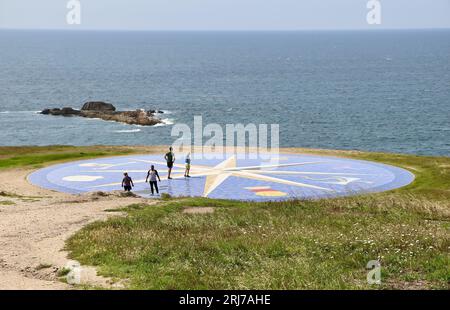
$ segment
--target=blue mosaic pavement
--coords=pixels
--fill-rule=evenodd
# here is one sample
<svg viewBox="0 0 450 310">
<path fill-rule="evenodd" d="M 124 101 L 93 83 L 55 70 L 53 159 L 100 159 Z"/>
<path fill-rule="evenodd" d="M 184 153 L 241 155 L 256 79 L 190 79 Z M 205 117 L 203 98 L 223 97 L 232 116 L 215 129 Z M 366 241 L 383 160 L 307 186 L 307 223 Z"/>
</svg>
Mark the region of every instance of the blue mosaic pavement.
<svg viewBox="0 0 450 310">
<path fill-rule="evenodd" d="M 28 180 L 33 184 L 47 189 L 74 194 L 96 191 L 106 191 L 121 190 L 121 181 L 126 170 L 135 182 L 134 192 L 144 197 L 150 197 L 149 184 L 144 182 L 150 165 L 154 164 L 162 179 L 159 185 L 161 193 L 167 193 L 173 196 L 205 196 L 206 189 L 211 190 L 206 196 L 212 198 L 259 201 L 294 199 L 292 198 L 310 199 L 346 196 L 363 193 L 387 191 L 407 185 L 414 180 L 414 175 L 403 169 L 392 166 L 366 161 L 322 156 L 285 154 L 280 154 L 277 160 L 247 159 L 238 159 L 225 169 L 215 167 L 228 159 L 197 159 L 192 155 L 191 178 L 184 178 L 184 157 L 179 154 L 173 174 L 174 179 L 166 180 L 167 170 L 162 156 L 148 155 L 125 156 L 78 161 L 52 166 L 37 171 L 29 175 Z"/>
</svg>

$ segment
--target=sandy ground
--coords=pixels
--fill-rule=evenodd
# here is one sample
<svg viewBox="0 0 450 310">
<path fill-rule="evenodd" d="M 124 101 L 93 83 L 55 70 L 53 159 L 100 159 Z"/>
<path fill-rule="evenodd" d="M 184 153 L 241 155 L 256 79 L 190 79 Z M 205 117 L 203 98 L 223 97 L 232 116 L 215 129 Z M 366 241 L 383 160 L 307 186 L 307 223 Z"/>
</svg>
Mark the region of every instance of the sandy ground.
<svg viewBox="0 0 450 310">
<path fill-rule="evenodd" d="M 88 223 L 99 220 L 103 220 L 118 213 L 104 212 L 108 209 L 120 208 L 133 203 L 144 202 L 142 198 L 124 197 L 119 193 L 115 193 L 105 196 L 96 194 L 76 195 L 71 195 L 50 191 L 33 186 L 27 182 L 26 177 L 31 171 L 27 170 L 9 170 L 0 173 L 0 179 L 9 181 L 0 183 L 0 192 L 8 193 L 8 196 L 0 195 L 0 289 L 74 289 L 74 287 L 61 281 L 58 276 L 58 270 L 65 267 L 69 262 L 67 254 L 63 249 L 65 240 Z M 113 285 L 109 279 L 97 276 L 94 268 L 82 265 L 81 284 L 87 284 L 106 287 L 120 287 L 120 283 Z"/>
</svg>

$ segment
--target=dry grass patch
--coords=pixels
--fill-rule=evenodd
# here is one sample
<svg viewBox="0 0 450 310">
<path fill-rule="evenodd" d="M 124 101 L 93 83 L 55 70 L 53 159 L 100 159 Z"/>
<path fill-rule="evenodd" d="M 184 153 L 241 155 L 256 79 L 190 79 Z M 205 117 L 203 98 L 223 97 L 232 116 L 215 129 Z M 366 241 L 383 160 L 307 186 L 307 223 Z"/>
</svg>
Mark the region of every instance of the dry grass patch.
<svg viewBox="0 0 450 310">
<path fill-rule="evenodd" d="M 214 212 L 214 208 L 210 207 L 185 207 L 182 212 L 185 214 L 209 214 Z"/>
</svg>

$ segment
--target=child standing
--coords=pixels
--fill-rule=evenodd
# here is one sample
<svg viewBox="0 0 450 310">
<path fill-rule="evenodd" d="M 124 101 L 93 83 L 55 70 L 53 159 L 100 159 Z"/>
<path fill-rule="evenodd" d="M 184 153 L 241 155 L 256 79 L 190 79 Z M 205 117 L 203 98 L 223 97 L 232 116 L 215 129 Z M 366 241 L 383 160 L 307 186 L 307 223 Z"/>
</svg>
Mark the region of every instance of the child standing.
<svg viewBox="0 0 450 310">
<path fill-rule="evenodd" d="M 122 187 L 123 187 L 125 191 L 130 192 L 132 188 L 133 187 L 134 187 L 133 181 L 132 181 L 131 177 L 129 177 L 127 172 L 125 172 L 124 175 L 124 177 L 122 181 Z"/>
<path fill-rule="evenodd" d="M 190 153 L 188 153 L 185 160 L 185 164 L 186 164 L 185 168 L 185 172 L 184 177 L 190 177 L 189 173 L 190 173 L 191 162 Z"/>
<path fill-rule="evenodd" d="M 151 194 L 154 195 L 154 187 L 155 189 L 157 194 L 159 194 L 159 191 L 157 183 L 157 178 L 160 182 L 161 181 L 158 173 L 156 169 L 155 171 L 154 165 L 152 165 L 150 170 L 149 170 L 147 175 L 146 182 L 149 180 L 149 182 L 151 190 Z"/>
</svg>

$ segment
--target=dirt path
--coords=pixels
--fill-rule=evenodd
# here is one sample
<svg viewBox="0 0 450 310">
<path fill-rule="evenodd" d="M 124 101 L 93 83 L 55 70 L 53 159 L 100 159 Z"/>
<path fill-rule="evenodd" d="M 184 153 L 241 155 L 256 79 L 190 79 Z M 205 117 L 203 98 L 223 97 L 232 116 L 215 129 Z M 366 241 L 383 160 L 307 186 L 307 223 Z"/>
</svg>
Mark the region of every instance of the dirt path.
<svg viewBox="0 0 450 310">
<path fill-rule="evenodd" d="M 25 179 L 31 170 L 10 170 L 0 172 L 0 180 L 9 180 L 0 184 L 0 289 L 72 289 L 73 287 L 60 281 L 58 277 L 58 270 L 66 266 L 69 260 L 63 249 L 65 240 L 88 223 L 104 219 L 115 214 L 104 211 L 108 209 L 120 208 L 133 203 L 144 202 L 142 198 L 123 197 L 118 192 L 107 196 L 91 194 L 75 196 L 41 189 L 29 184 Z M 110 286 L 108 279 L 97 276 L 94 267 L 82 267 L 81 282 L 98 286 Z"/>
</svg>

